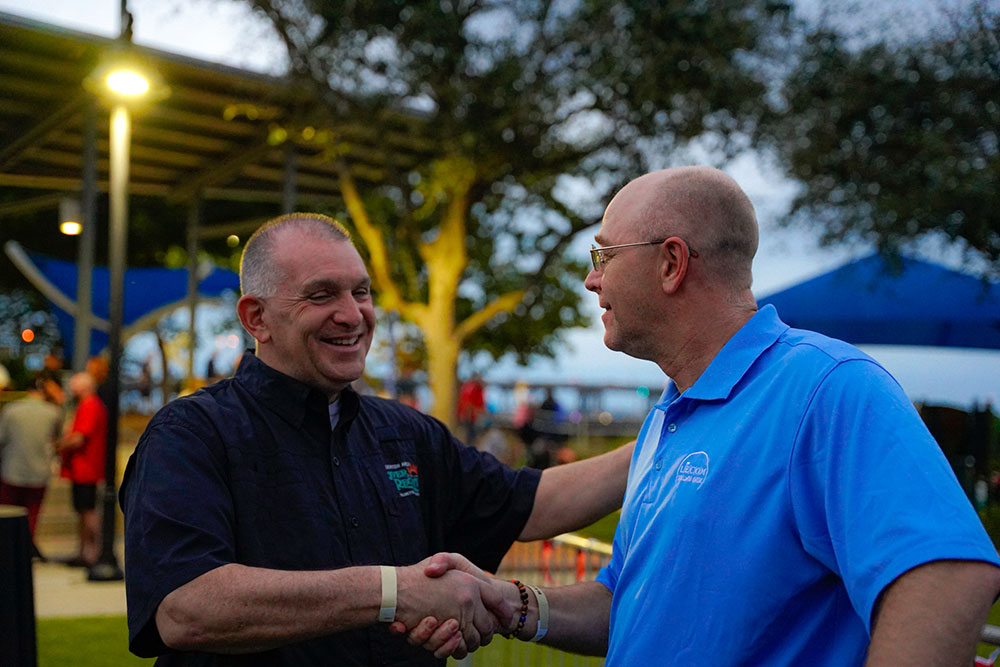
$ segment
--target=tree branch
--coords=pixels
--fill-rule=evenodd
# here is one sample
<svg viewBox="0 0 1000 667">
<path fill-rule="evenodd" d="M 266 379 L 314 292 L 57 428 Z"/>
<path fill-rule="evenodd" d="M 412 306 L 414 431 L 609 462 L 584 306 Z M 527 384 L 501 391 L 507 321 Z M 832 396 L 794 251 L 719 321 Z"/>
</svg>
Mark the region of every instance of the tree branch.
<svg viewBox="0 0 1000 667">
<path fill-rule="evenodd" d="M 344 160 L 337 160 L 335 164 L 340 180 L 340 188 L 351 219 L 367 247 L 369 252 L 369 258 L 375 286 L 380 295 L 383 307 L 392 310 L 402 311 L 406 305 L 391 275 L 389 254 L 383 234 L 370 220 L 353 178 Z"/>
<path fill-rule="evenodd" d="M 470 315 L 455 328 L 455 335 L 459 340 L 463 340 L 478 329 L 488 323 L 493 317 L 502 312 L 512 312 L 523 300 L 526 291 L 522 289 L 506 293 L 498 297 L 478 311 Z"/>
</svg>

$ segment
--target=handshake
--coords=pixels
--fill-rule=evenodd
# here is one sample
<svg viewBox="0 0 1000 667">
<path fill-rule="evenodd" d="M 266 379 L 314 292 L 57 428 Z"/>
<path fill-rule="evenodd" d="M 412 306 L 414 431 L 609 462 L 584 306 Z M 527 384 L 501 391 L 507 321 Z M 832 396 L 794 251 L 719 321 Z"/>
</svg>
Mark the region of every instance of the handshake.
<svg viewBox="0 0 1000 667">
<path fill-rule="evenodd" d="M 424 647 L 438 658 L 451 656 L 460 659 L 482 646 L 489 644 L 495 634 L 514 635 L 525 640 L 534 639 L 539 625 L 539 592 L 529 593 L 526 587 L 489 576 L 461 555 L 453 553 L 439 553 L 412 566 L 397 568 L 398 586 L 395 618 L 389 630 L 399 635 L 406 633 L 410 644 Z"/>
</svg>

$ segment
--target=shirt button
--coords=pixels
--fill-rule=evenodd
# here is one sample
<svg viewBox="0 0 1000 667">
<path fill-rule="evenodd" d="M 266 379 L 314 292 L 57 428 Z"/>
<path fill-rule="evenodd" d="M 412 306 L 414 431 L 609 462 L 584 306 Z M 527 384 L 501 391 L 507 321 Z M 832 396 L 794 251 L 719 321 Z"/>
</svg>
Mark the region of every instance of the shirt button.
<svg viewBox="0 0 1000 667">
<path fill-rule="evenodd" d="M 333 456 L 332 461 L 334 465 L 339 467 L 340 463 L 340 461 L 338 457 L 337 456 Z"/>
<path fill-rule="evenodd" d="M 657 470 L 661 470 L 662 468 L 662 463 L 661 461 L 657 461 L 655 465 L 655 469 Z"/>
<path fill-rule="evenodd" d="M 677 429 L 677 425 L 674 423 L 670 423 L 667 428 L 669 432 L 674 433 Z"/>
<path fill-rule="evenodd" d="M 351 518 L 350 516 L 350 522 L 352 526 L 357 527 L 358 527 L 360 523 L 359 520 L 356 516 L 352 516 Z"/>
</svg>

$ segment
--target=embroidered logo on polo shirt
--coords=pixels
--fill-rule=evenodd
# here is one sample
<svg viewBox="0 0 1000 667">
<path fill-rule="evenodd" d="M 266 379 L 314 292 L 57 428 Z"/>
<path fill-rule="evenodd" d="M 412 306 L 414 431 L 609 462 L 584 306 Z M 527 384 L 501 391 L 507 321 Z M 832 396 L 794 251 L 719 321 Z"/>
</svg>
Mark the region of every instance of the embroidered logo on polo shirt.
<svg viewBox="0 0 1000 667">
<path fill-rule="evenodd" d="M 394 464 L 385 464 L 386 473 L 388 477 L 394 484 L 401 498 L 413 495 L 420 496 L 418 469 L 417 464 L 406 461 Z"/>
<path fill-rule="evenodd" d="M 709 470 L 709 458 L 706 452 L 698 451 L 687 455 L 680 463 L 677 469 L 676 478 L 676 483 L 689 483 L 697 485 L 699 489 L 707 477 Z"/>
</svg>

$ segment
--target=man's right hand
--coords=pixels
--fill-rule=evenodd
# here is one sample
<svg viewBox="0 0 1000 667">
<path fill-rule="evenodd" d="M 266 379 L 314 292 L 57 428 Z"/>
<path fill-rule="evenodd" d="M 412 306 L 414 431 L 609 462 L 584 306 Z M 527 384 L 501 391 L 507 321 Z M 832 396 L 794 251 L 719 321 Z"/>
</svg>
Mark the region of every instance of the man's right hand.
<svg viewBox="0 0 1000 667">
<path fill-rule="evenodd" d="M 449 636 L 448 646 L 452 655 L 458 658 L 490 642 L 494 634 L 510 626 L 513 615 L 513 609 L 484 573 L 460 556 L 452 555 L 465 562 L 457 565 L 440 554 L 411 566 L 397 568 L 398 590 L 396 619 L 408 629 L 433 625 L 440 633 Z M 449 619 L 439 627 L 434 619 Z"/>
<path fill-rule="evenodd" d="M 459 659 L 476 649 L 466 647 L 462 633 L 457 631 L 458 623 L 456 619 L 447 617 L 426 617 L 415 626 L 403 627 L 402 623 L 394 623 L 390 629 L 398 634 L 407 633 L 408 642 L 412 645 L 421 646 L 432 653 L 438 658 L 454 657 Z M 516 612 L 519 594 L 513 584 L 497 579 L 486 574 L 462 555 L 455 553 L 439 553 L 424 561 L 424 574 L 433 578 L 441 577 L 452 570 L 468 574 L 493 587 L 502 595 L 506 592 L 509 607 L 513 612 L 497 632 L 508 633 L 512 631 L 516 623 Z M 444 618 L 444 622 L 439 622 L 438 618 Z"/>
</svg>

